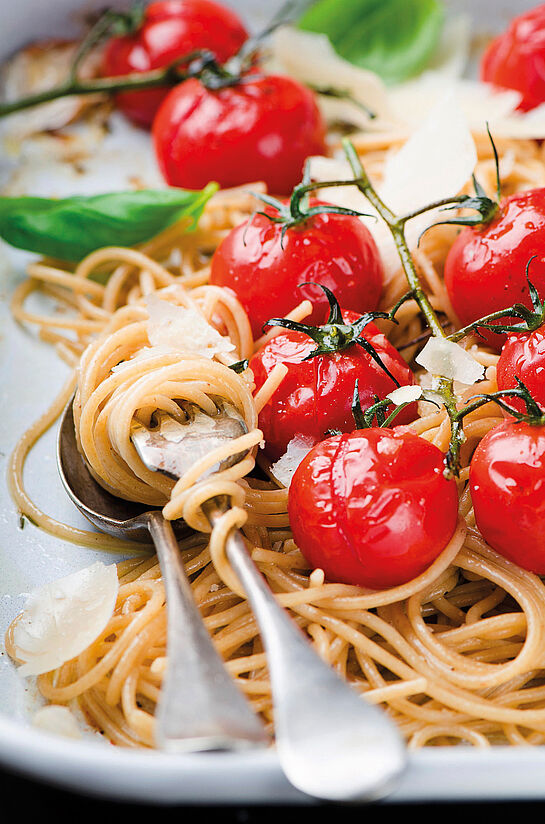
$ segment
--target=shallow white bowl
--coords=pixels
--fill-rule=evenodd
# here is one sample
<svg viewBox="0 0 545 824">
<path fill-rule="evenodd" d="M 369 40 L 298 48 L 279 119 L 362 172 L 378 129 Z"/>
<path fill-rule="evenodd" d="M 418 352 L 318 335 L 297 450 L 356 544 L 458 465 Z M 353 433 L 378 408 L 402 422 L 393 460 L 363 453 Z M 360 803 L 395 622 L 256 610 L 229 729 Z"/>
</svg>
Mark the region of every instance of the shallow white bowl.
<svg viewBox="0 0 545 824">
<path fill-rule="evenodd" d="M 174 756 L 148 751 L 133 752 L 110 746 L 92 736 L 80 741 L 65 740 L 37 730 L 29 724 L 29 709 L 38 700 L 33 690 L 18 677 L 5 652 L 0 651 L 0 765 L 72 790 L 111 798 L 159 803 L 313 803 L 285 780 L 273 750 L 239 754 L 206 754 Z M 496 749 L 484 752 L 461 747 L 454 749 L 435 748 L 411 754 L 409 769 L 390 796 L 389 801 L 545 799 L 545 749 Z M 66 370 L 48 347 L 12 322 L 6 299 L 23 274 L 24 255 L 6 256 L 0 248 L 0 400 L 3 424 L 0 430 L 1 478 L 5 477 L 8 456 L 16 440 L 46 406 L 61 386 Z M 37 585 L 87 565 L 99 558 L 114 561 L 116 556 L 64 544 L 27 523 L 23 531 L 3 480 L 0 487 L 0 633 L 21 608 L 26 592 Z M 6 56 L 23 44 L 37 38 L 75 34 L 82 12 L 104 6 L 104 0 L 18 0 L 1 0 L 0 57 Z M 88 528 L 68 501 L 58 481 L 55 462 L 55 431 L 45 437 L 33 454 L 26 476 L 29 489 L 54 517 Z M 535 5 L 521 0 L 454 0 L 448 5 L 471 12 L 477 29 L 487 34 L 499 30 L 514 13 Z M 257 26 L 270 16 L 278 1 L 232 0 L 232 4 Z"/>
</svg>

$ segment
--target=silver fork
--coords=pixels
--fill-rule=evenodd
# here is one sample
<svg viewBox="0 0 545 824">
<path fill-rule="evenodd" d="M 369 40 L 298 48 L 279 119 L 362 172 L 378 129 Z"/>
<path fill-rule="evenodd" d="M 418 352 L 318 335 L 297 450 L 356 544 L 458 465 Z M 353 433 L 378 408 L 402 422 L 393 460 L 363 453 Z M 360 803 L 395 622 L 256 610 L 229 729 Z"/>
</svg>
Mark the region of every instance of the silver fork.
<svg viewBox="0 0 545 824">
<path fill-rule="evenodd" d="M 373 799 L 385 795 L 406 765 L 406 750 L 396 727 L 383 711 L 364 700 L 317 655 L 304 635 L 279 604 L 250 557 L 240 532 L 232 529 L 226 544 L 227 558 L 243 586 L 259 626 L 267 656 L 272 686 L 277 750 L 282 767 L 287 777 L 296 788 L 316 797 L 330 800 Z M 189 422 L 183 425 L 164 415 L 159 416 L 154 430 L 138 427 L 133 431 L 132 440 L 143 462 L 149 467 L 178 477 L 194 465 L 195 461 L 227 439 L 240 436 L 247 431 L 244 421 L 235 409 L 224 404 L 219 406 L 217 417 L 210 418 L 197 408 L 187 408 Z M 213 527 L 229 507 L 227 500 L 215 498 L 203 504 L 203 510 Z M 236 455 L 230 459 L 231 464 L 244 456 Z M 217 471 L 221 466 L 211 467 L 208 474 Z"/>
</svg>

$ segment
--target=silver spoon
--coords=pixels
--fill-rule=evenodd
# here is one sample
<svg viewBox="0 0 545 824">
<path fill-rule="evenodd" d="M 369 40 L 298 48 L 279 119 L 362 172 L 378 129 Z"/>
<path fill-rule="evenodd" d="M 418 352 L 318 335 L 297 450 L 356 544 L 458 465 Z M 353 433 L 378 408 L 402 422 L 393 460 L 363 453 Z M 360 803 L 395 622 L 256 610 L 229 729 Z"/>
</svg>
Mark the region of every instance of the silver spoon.
<svg viewBox="0 0 545 824">
<path fill-rule="evenodd" d="M 68 495 L 84 516 L 102 531 L 115 536 L 148 543 L 151 535 L 159 560 L 165 588 L 168 614 L 168 666 L 164 677 L 156 720 L 156 740 L 159 747 L 167 751 L 189 751 L 231 749 L 266 744 L 267 738 L 263 726 L 230 676 L 214 646 L 195 603 L 182 561 L 174 530 L 181 537 L 190 535 L 192 531 L 182 522 L 175 522 L 174 527 L 162 517 L 161 511 L 117 498 L 106 491 L 94 480 L 78 450 L 75 436 L 72 401 L 62 416 L 58 437 L 57 461 L 61 478 Z"/>
<path fill-rule="evenodd" d="M 239 530 L 232 530 L 226 541 L 226 555 L 245 591 L 259 626 L 267 656 L 272 686 L 277 750 L 282 768 L 292 784 L 310 795 L 328 800 L 375 799 L 387 792 L 406 765 L 406 749 L 397 728 L 382 710 L 365 701 L 317 655 L 305 636 L 277 601 L 260 572 L 252 561 Z M 244 421 L 232 407 L 220 404 L 218 416 L 211 418 L 192 405 L 183 405 L 190 418 L 189 426 L 164 417 L 154 431 L 139 426 L 132 432 L 132 441 L 145 465 L 179 476 L 223 439 L 239 437 L 247 431 Z M 229 505 L 227 500 L 215 497 L 202 506 L 212 526 L 222 517 Z M 212 474 L 217 468 L 213 467 L 205 474 Z M 182 448 L 174 451 L 174 442 Z M 244 456 L 234 455 L 233 462 Z M 171 469 L 176 454 L 176 468 Z"/>
</svg>

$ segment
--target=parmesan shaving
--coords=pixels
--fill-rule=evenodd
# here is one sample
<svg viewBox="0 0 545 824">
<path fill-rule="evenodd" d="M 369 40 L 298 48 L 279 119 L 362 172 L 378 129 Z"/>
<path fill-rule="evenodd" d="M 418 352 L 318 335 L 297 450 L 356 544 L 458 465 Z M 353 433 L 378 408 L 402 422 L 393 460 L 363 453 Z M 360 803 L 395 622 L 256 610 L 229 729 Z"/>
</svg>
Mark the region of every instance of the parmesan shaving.
<svg viewBox="0 0 545 824">
<path fill-rule="evenodd" d="M 83 652 L 104 630 L 114 610 L 118 591 L 117 566 L 97 562 L 91 566 L 34 590 L 29 596 L 23 611 L 14 626 L 13 641 L 17 658 L 24 663 L 19 669 L 19 673 L 24 676 L 41 674 L 55 669 Z"/>
<path fill-rule="evenodd" d="M 385 165 L 384 178 L 380 193 L 385 202 L 394 212 L 401 214 L 422 208 L 436 201 L 457 195 L 471 177 L 477 161 L 475 144 L 459 102 L 454 93 L 449 93 L 439 100 L 422 124 L 397 153 L 388 158 Z"/>
<path fill-rule="evenodd" d="M 149 314 L 148 329 L 148 337 L 152 347 L 161 347 L 162 351 L 168 350 L 178 352 L 191 352 L 210 358 L 221 353 L 228 353 L 234 351 L 235 347 L 228 338 L 220 335 L 218 331 L 212 327 L 198 310 L 192 307 L 187 308 L 178 306 L 151 295 L 146 298 L 145 304 Z"/>
<path fill-rule="evenodd" d="M 333 88 L 349 93 L 354 99 L 378 116 L 373 120 L 364 109 L 350 101 L 323 96 L 319 96 L 318 101 L 325 118 L 330 122 L 340 121 L 350 123 L 360 128 L 372 129 L 376 119 L 383 123 L 391 118 L 385 85 L 376 73 L 358 67 L 340 57 L 335 51 L 327 35 L 302 31 L 285 25 L 275 32 L 272 39 L 272 69 L 288 74 L 302 82 L 325 88 Z"/>
<path fill-rule="evenodd" d="M 289 488 L 294 474 L 301 462 L 311 449 L 314 444 L 313 439 L 308 436 L 298 434 L 288 444 L 286 453 L 275 463 L 271 466 L 271 471 L 274 476 L 284 487 Z"/>
<path fill-rule="evenodd" d="M 44 731 L 53 733 L 67 738 L 80 739 L 82 736 L 77 720 L 68 707 L 59 705 L 48 705 L 38 710 L 33 716 L 32 721 L 34 726 Z"/>
<path fill-rule="evenodd" d="M 390 399 L 395 404 L 399 406 L 406 403 L 411 403 L 422 397 L 422 387 L 417 385 L 409 385 L 407 386 L 402 386 L 389 393 L 386 397 Z"/>
<path fill-rule="evenodd" d="M 455 380 L 467 385 L 472 385 L 484 377 L 484 367 L 475 360 L 472 355 L 457 344 L 442 338 L 432 337 L 415 359 L 417 363 L 425 368 L 433 375 Z"/>
</svg>

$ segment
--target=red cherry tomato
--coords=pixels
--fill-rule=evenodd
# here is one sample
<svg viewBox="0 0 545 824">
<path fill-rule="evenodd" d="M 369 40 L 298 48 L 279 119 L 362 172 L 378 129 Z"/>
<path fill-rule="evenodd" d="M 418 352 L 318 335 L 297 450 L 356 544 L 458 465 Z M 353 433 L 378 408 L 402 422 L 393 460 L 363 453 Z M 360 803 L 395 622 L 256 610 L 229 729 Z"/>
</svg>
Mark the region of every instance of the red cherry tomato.
<svg viewBox="0 0 545 824">
<path fill-rule="evenodd" d="M 497 366 L 497 379 L 498 389 L 505 390 L 517 387 L 516 376 L 526 385 L 534 400 L 545 410 L 545 327 L 541 327 L 533 332 L 511 334 L 504 345 Z M 522 412 L 526 412 L 526 406 L 522 399 L 506 397 L 505 400 L 509 405 Z"/>
<path fill-rule="evenodd" d="M 477 525 L 482 535 L 494 550 L 522 567 L 539 575 L 545 574 L 545 427 L 522 422 L 506 421 L 489 432 L 482 440 L 475 451 L 470 465 L 470 487 Z"/>
<path fill-rule="evenodd" d="M 545 259 L 543 252 L 545 245 L 545 189 L 535 189 L 515 194 L 501 202 L 496 216 L 490 223 L 479 228 L 467 227 L 458 236 L 448 253 L 444 272 L 446 288 L 455 313 L 464 326 L 486 315 L 506 308 L 518 302 L 532 308 L 526 277 L 526 267 L 532 257 L 537 256 L 532 263 L 530 276 L 539 293 L 545 293 Z M 506 335 L 482 330 L 490 345 L 499 350 L 506 339 Z M 497 322 L 503 325 L 516 321 L 505 318 Z"/>
<path fill-rule="evenodd" d="M 257 351 L 249 365 L 254 375 L 257 388 L 261 387 L 276 364 L 283 363 L 288 367 L 287 375 L 259 415 L 259 425 L 264 434 L 266 455 L 272 460 L 277 460 L 285 453 L 289 442 L 298 434 L 317 442 L 324 439 L 328 430 L 351 431 L 356 427 L 351 408 L 356 378 L 363 412 L 374 404 L 376 395 L 381 399 L 396 388 L 396 384 L 368 353 L 356 344 L 330 355 L 320 355 L 305 361 L 306 356 L 316 348 L 316 343 L 304 333 L 285 329 Z M 410 369 L 399 353 L 373 323 L 368 323 L 362 334 L 372 345 L 384 364 L 401 385 L 413 385 L 414 377 Z M 396 423 L 407 423 L 414 419 L 417 409 L 414 402 L 403 409 L 396 418 Z M 345 311 L 342 316 L 348 324 L 360 317 L 352 311 Z"/>
<path fill-rule="evenodd" d="M 250 220 L 234 228 L 219 245 L 212 259 L 210 283 L 233 289 L 248 314 L 255 339 L 261 335 L 263 324 L 273 317 L 283 317 L 306 297 L 314 303 L 314 310 L 304 323 L 314 324 L 325 322 L 329 308 L 324 292 L 316 285 L 298 286 L 303 283 L 323 284 L 335 294 L 340 304 L 361 312 L 376 310 L 381 295 L 383 280 L 383 268 L 377 247 L 369 231 L 357 217 L 329 213 L 314 216 L 298 226 L 288 229 L 282 241 L 281 234 L 282 227 L 262 215 L 257 214 Z"/>
<path fill-rule="evenodd" d="M 483 81 L 492 83 L 497 86 L 517 90 L 522 96 L 518 109 L 529 110 L 545 101 L 545 5 L 541 5 L 512 20 L 507 30 L 491 43 L 483 56 L 481 66 L 481 77 Z"/>
<path fill-rule="evenodd" d="M 401 426 L 395 429 L 370 428 L 331 438 L 315 446 L 303 460 L 294 474 L 289 491 L 289 516 L 295 541 L 310 565 L 324 570 L 327 580 L 379 589 L 400 585 L 421 574 L 442 551 L 452 536 L 457 522 L 458 497 L 455 482 L 444 479 L 443 470 L 443 455 L 437 447 Z"/>
<path fill-rule="evenodd" d="M 214 53 L 219 63 L 224 62 L 238 51 L 249 35 L 235 13 L 211 0 L 163 0 L 149 4 L 147 8 L 142 26 L 133 34 L 111 39 L 105 51 L 102 72 L 105 76 L 116 76 L 162 68 L 198 49 L 207 49 Z M 116 105 L 135 123 L 146 128 L 150 128 L 157 110 L 168 93 L 169 88 L 156 88 L 134 92 L 124 92 L 116 95 Z"/>
<path fill-rule="evenodd" d="M 198 190 L 214 179 L 224 188 L 256 181 L 264 181 L 270 191 L 276 194 L 287 194 L 300 181 L 304 162 L 309 155 L 325 153 L 325 128 L 313 93 L 295 80 L 282 76 L 249 75 L 236 85 L 214 91 L 207 89 L 198 79 L 191 79 L 172 89 L 159 109 L 153 125 L 153 135 L 155 151 L 162 174 L 169 185 Z"/>
</svg>

